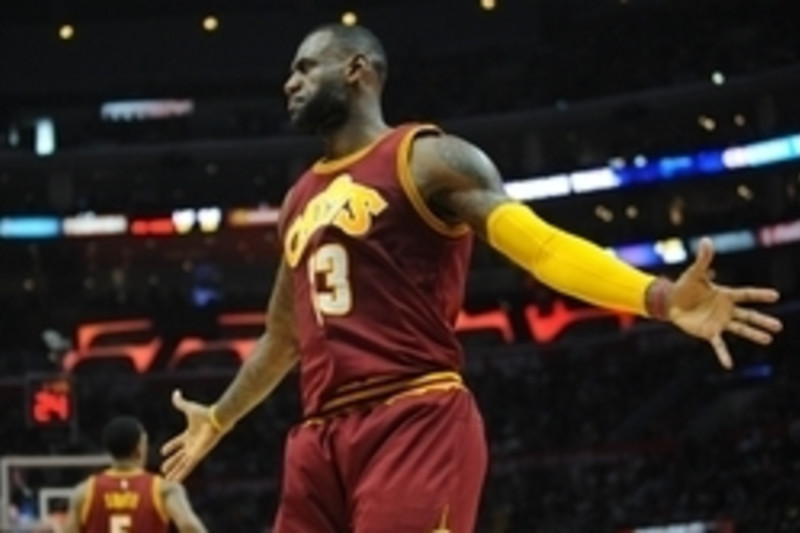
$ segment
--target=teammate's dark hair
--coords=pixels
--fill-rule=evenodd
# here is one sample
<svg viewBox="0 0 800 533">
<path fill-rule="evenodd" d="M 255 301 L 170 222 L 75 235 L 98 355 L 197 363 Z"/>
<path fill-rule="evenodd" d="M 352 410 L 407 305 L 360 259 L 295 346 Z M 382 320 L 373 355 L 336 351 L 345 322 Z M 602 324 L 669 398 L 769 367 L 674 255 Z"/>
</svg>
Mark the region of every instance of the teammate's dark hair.
<svg viewBox="0 0 800 533">
<path fill-rule="evenodd" d="M 107 424 L 103 431 L 103 442 L 106 449 L 113 458 L 119 460 L 128 459 L 132 457 L 138 446 L 144 430 L 142 424 L 135 418 L 127 416 L 121 416 L 113 419 Z"/>
<path fill-rule="evenodd" d="M 329 32 L 337 43 L 345 53 L 361 53 L 367 58 L 379 76 L 381 82 L 385 83 L 388 76 L 388 59 L 384 46 L 374 33 L 365 27 L 357 25 L 347 25 L 339 23 L 323 24 L 308 34 L 310 35 L 322 32 Z"/>
</svg>

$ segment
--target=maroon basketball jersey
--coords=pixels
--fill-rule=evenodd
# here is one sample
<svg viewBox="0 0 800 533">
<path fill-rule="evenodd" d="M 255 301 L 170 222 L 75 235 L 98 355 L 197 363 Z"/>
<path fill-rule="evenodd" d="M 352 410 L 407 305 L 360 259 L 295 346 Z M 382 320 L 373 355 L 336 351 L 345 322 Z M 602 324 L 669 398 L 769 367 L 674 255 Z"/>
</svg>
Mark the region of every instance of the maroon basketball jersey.
<svg viewBox="0 0 800 533">
<path fill-rule="evenodd" d="M 430 372 L 459 371 L 463 361 L 462 349 L 455 335 L 454 322 L 461 307 L 472 244 L 472 234 L 466 226 L 450 227 L 430 212 L 415 185 L 408 165 L 413 138 L 422 134 L 441 134 L 431 125 L 405 125 L 394 129 L 358 153 L 336 160 L 318 162 L 302 176 L 286 197 L 280 229 L 286 261 L 291 270 L 294 287 L 295 322 L 301 349 L 301 385 L 305 416 L 313 416 L 343 385 L 347 388 L 363 380 L 412 377 Z"/>
<path fill-rule="evenodd" d="M 88 491 L 82 512 L 82 533 L 167 533 L 169 521 L 164 509 L 161 492 L 161 477 L 140 470 L 128 472 L 109 470 L 103 473 L 92 476 L 88 482 Z"/>
</svg>

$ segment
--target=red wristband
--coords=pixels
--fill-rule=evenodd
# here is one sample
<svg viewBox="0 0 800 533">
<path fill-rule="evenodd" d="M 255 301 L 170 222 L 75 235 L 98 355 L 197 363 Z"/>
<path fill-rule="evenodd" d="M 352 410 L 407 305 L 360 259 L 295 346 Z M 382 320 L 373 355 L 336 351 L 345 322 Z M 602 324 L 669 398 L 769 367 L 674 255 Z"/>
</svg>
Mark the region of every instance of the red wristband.
<svg viewBox="0 0 800 533">
<path fill-rule="evenodd" d="M 650 317 L 661 320 L 667 320 L 669 311 L 669 294 L 672 288 L 672 282 L 665 278 L 657 278 L 648 287 L 646 293 L 645 305 L 646 311 Z"/>
</svg>

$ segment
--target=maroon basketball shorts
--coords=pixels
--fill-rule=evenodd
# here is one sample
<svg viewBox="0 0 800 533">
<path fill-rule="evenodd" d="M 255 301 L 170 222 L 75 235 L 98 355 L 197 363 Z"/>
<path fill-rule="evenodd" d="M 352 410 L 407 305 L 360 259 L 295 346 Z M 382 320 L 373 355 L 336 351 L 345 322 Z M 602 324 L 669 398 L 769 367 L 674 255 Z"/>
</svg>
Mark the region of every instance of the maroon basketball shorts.
<svg viewBox="0 0 800 533">
<path fill-rule="evenodd" d="M 412 388 L 368 408 L 355 409 L 306 422 L 292 429 L 287 440 L 282 495 L 275 526 L 274 533 L 473 533 L 487 464 L 487 453 L 483 423 L 472 395 L 457 381 L 456 386 Z"/>
</svg>

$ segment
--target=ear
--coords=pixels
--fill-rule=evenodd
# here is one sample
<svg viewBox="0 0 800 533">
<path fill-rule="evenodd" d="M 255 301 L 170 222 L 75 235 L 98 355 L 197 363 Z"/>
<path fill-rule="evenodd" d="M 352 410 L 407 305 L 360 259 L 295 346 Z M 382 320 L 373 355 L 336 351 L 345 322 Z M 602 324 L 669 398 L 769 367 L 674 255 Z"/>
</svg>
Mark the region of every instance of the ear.
<svg viewBox="0 0 800 533">
<path fill-rule="evenodd" d="M 357 54 L 348 61 L 345 74 L 345 78 L 348 83 L 355 83 L 358 79 L 366 70 L 369 64 L 367 58 L 362 54 Z"/>
</svg>

